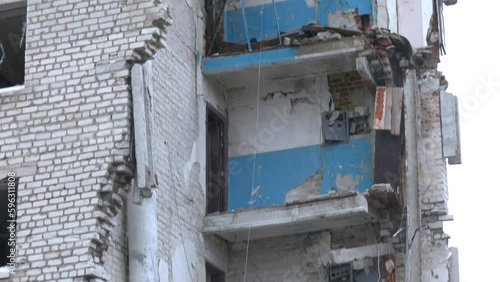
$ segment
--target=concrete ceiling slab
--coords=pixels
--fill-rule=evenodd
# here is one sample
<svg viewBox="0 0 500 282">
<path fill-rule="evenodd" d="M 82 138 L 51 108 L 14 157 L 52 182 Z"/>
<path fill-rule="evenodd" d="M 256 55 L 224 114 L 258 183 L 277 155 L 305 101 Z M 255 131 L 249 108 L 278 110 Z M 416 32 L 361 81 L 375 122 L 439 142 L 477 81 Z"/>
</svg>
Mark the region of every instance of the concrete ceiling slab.
<svg viewBox="0 0 500 282">
<path fill-rule="evenodd" d="M 215 78 L 228 89 L 257 85 L 259 80 L 265 81 L 306 78 L 336 73 L 341 73 L 356 70 L 356 60 L 358 53 L 364 50 L 366 43 L 362 37 L 353 37 L 337 40 L 292 47 L 262 51 L 261 54 L 257 52 L 215 57 L 206 59 L 204 66 L 204 74 Z M 275 53 L 280 58 L 273 57 Z"/>
</svg>

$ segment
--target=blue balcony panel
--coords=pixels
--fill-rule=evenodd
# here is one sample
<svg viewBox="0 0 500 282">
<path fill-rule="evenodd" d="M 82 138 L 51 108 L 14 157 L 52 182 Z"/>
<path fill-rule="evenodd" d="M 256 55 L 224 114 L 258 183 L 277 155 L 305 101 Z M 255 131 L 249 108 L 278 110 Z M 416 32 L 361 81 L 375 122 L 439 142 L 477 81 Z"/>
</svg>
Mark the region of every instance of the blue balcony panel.
<svg viewBox="0 0 500 282">
<path fill-rule="evenodd" d="M 229 158 L 230 166 L 239 169 L 229 173 L 229 195 L 228 200 L 229 210 L 247 209 L 251 207 L 259 207 L 285 204 L 289 192 L 317 174 L 321 180 L 318 184 L 318 191 L 313 196 L 327 195 L 333 190 L 355 192 L 364 192 L 373 185 L 372 149 L 370 137 L 366 137 L 352 138 L 349 142 L 327 146 L 317 145 L 310 146 L 244 156 L 233 157 Z"/>
<path fill-rule="evenodd" d="M 328 25 L 329 18 L 336 11 L 347 11 L 351 9 L 357 9 L 359 15 L 368 15 L 372 14 L 372 4 L 370 0 L 323 1 L 307 0 L 275 0 L 275 6 L 271 0 L 245 0 L 245 12 L 249 38 L 254 38 L 259 40 L 277 36 L 278 32 L 276 20 L 277 15 L 280 29 L 283 32 L 294 30 L 311 23 L 322 25 Z M 243 16 L 243 10 L 238 2 L 233 5 L 228 5 L 225 11 L 224 18 L 224 40 L 229 42 L 240 43 L 246 43 L 245 26 Z M 276 6 L 276 15 L 274 8 Z"/>
</svg>

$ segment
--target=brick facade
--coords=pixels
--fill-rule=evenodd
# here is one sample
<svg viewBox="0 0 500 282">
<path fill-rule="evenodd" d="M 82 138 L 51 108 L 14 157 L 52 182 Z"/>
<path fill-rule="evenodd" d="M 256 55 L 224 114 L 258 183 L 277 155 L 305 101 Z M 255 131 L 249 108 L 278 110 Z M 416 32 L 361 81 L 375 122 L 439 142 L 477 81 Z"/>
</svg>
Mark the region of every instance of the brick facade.
<svg viewBox="0 0 500 282">
<path fill-rule="evenodd" d="M 0 166 L 8 170 L 19 171 L 17 254 L 18 267 L 14 281 L 43 281 L 106 280 L 123 281 L 127 273 L 116 271 L 126 265 L 126 242 L 118 230 L 123 230 L 123 216 L 115 217 L 120 211 L 132 172 L 129 163 L 131 102 L 128 82 L 130 63 L 148 60 L 164 42 L 166 22 L 165 10 L 159 1 L 34 1 L 27 2 L 26 69 L 24 89 L 0 92 L 0 110 L 2 129 Z M 112 257 L 105 259 L 108 248 Z"/>
</svg>

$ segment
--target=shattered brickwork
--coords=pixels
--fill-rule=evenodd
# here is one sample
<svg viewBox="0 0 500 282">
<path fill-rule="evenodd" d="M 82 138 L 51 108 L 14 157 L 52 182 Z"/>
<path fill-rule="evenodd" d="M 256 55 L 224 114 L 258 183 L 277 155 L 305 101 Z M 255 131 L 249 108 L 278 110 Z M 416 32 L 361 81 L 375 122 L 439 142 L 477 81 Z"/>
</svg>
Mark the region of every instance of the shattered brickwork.
<svg viewBox="0 0 500 282">
<path fill-rule="evenodd" d="M 161 2 L 152 0 L 116 1 L 106 0 L 78 1 L 64 0 L 60 1 L 35 0 L 28 1 L 27 16 L 25 89 L 0 92 L 0 116 L 1 130 L 0 167 L 21 171 L 20 167 L 29 168 L 19 179 L 18 198 L 17 271 L 13 281 L 110 281 L 126 281 L 126 241 L 123 236 L 124 228 L 124 216 L 115 217 L 122 208 L 123 199 L 132 175 L 129 158 L 130 140 L 131 97 L 128 83 L 130 63 L 148 60 L 164 43 L 167 13 Z M 117 236 L 111 240 L 111 233 Z"/>
<path fill-rule="evenodd" d="M 363 90 L 365 86 L 361 78 L 357 72 L 349 72 L 347 73 L 334 74 L 328 76 L 328 82 L 330 93 L 332 93 L 333 101 L 336 109 L 351 110 L 354 108 L 356 101 L 353 101 L 353 94 Z"/>
<path fill-rule="evenodd" d="M 443 221 L 449 220 L 447 207 L 448 195 L 446 160 L 443 156 L 442 147 L 439 84 L 439 79 L 434 71 L 424 74 L 425 78 L 422 78 L 420 99 L 421 103 L 420 114 L 421 120 L 420 135 L 418 143 L 419 149 L 419 160 L 420 166 L 419 175 L 419 179 L 422 219 L 420 228 L 421 266 L 421 281 L 440 281 L 445 282 L 449 281 L 449 276 L 448 272 L 449 264 L 449 256 L 448 243 L 449 235 L 445 234 L 443 230 Z"/>
</svg>

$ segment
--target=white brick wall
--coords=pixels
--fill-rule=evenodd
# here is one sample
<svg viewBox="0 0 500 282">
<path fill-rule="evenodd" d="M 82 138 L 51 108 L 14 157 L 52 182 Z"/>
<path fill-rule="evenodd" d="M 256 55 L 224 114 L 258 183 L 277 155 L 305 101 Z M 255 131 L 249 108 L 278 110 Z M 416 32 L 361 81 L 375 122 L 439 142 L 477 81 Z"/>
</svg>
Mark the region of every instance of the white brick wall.
<svg viewBox="0 0 500 282">
<path fill-rule="evenodd" d="M 130 135 L 130 93 L 128 84 L 129 70 L 125 61 L 145 61 L 164 43 L 165 31 L 164 10 L 152 0 L 114 1 L 108 0 L 76 1 L 29 0 L 28 5 L 26 42 L 25 89 L 0 93 L 0 166 L 11 170 L 21 166 L 35 166 L 36 174 L 20 177 L 18 204 L 18 270 L 14 281 L 65 281 L 101 279 L 124 281 L 126 276 L 126 248 L 124 216 L 113 218 L 120 210 L 130 174 L 128 162 Z"/>
<path fill-rule="evenodd" d="M 421 281 L 426 282 L 431 281 L 435 282 L 440 281 L 445 282 L 449 282 L 448 271 L 449 265 L 448 258 L 449 254 L 448 245 L 449 236 L 443 232 L 443 216 L 447 215 L 448 211 L 447 207 L 448 195 L 446 163 L 442 151 L 441 123 L 439 93 L 439 79 L 436 78 L 433 73 L 429 73 L 427 79 L 422 81 L 420 99 L 420 115 L 421 119 L 420 136 L 418 141 L 420 169 L 419 172 L 419 180 L 421 203 L 422 222 L 420 228 L 421 276 Z"/>
<path fill-rule="evenodd" d="M 155 160 L 155 166 L 158 170 L 157 207 L 158 211 L 159 249 L 160 255 L 171 267 L 171 271 L 175 272 L 173 264 L 180 263 L 172 261 L 177 248 L 188 242 L 193 243 L 197 250 L 203 250 L 203 245 L 200 237 L 205 211 L 205 200 L 200 181 L 201 167 L 197 156 L 189 171 L 185 169 L 192 159 L 192 149 L 199 135 L 198 114 L 198 99 L 195 94 L 195 72 L 168 47 L 158 53 L 153 63 L 155 96 L 154 103 L 155 110 L 154 117 L 154 135 L 153 144 Z M 205 264 L 201 253 L 188 259 L 198 266 L 192 269 L 194 276 L 204 275 L 203 268 L 199 268 Z"/>
</svg>

